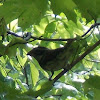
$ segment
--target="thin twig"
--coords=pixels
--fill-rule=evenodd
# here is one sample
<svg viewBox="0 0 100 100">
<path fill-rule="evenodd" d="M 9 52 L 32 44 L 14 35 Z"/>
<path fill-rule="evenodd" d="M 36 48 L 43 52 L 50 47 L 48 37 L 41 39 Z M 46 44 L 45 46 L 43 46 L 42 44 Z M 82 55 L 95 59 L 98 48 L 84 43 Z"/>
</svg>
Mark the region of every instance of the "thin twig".
<svg viewBox="0 0 100 100">
<path fill-rule="evenodd" d="M 72 40 L 76 40 L 76 38 L 72 38 L 64 39 L 52 39 L 39 37 L 34 37 L 32 36 L 30 37 L 36 40 L 40 40 L 47 41 L 67 41 Z"/>
<path fill-rule="evenodd" d="M 91 29 L 99 25 L 100 25 L 100 23 L 96 23 L 94 24 L 89 28 L 87 32 L 82 35 L 81 37 L 83 37 L 91 31 Z"/>
<path fill-rule="evenodd" d="M 28 77 L 27 74 L 26 67 L 24 67 L 24 74 L 26 79 L 26 83 L 29 87 Z"/>
<path fill-rule="evenodd" d="M 100 63 L 100 61 L 98 60 L 96 60 L 94 59 L 95 60 L 91 59 L 93 60 L 85 59 L 87 61 L 96 63 Z"/>
<path fill-rule="evenodd" d="M 9 31 L 7 31 L 7 33 L 12 35 L 16 37 L 20 37 L 22 38 L 24 37 L 20 36 L 17 34 L 13 32 Z"/>
<path fill-rule="evenodd" d="M 73 38 L 63 39 L 52 39 L 40 37 L 36 37 L 32 36 L 30 37 L 34 40 L 33 41 L 36 40 L 51 41 L 66 41 L 73 40 L 77 40 L 77 38 Z M 93 28 L 99 25 L 100 25 L 100 23 L 96 23 L 94 24 L 89 28 L 87 32 L 82 35 L 81 37 L 83 37 L 88 34 L 91 30 Z M 13 32 L 7 31 L 8 34 L 14 35 L 14 36 L 23 38 L 23 36 L 20 36 L 16 34 Z M 32 41 L 31 41 L 31 42 L 32 42 Z"/>
<path fill-rule="evenodd" d="M 24 73 L 26 80 L 26 84 L 29 86 L 28 78 L 26 68 L 24 66 L 24 70 L 23 68 L 19 61 L 17 55 L 16 58 L 18 62 L 21 67 L 24 71 Z"/>
</svg>

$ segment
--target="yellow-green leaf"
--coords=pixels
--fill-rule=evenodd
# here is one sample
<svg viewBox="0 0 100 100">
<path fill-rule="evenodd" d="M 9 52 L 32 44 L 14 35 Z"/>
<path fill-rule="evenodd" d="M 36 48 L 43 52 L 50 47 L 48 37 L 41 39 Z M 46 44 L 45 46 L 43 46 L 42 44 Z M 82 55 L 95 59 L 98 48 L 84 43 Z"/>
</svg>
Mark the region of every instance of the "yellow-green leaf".
<svg viewBox="0 0 100 100">
<path fill-rule="evenodd" d="M 35 86 L 37 81 L 38 81 L 39 73 L 35 65 L 31 62 L 30 64 L 31 74 L 32 82 L 33 86 Z"/>
</svg>

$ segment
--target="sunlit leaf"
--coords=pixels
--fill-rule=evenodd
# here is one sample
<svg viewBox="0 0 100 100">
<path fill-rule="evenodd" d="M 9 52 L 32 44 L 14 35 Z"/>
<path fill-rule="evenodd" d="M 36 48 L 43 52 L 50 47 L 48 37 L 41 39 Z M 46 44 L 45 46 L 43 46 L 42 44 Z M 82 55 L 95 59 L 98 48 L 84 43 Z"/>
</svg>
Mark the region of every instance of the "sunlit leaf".
<svg viewBox="0 0 100 100">
<path fill-rule="evenodd" d="M 0 70 L 3 76 L 6 77 L 7 75 L 6 71 L 5 70 L 2 66 L 0 66 Z"/>
<path fill-rule="evenodd" d="M 33 59 L 33 62 L 38 69 L 40 69 L 44 76 L 48 78 L 49 76 L 47 72 L 42 69 L 38 62 L 35 58 L 31 58 Z"/>
<path fill-rule="evenodd" d="M 23 92 L 24 92 L 28 91 L 27 90 L 20 80 L 18 79 L 16 80 L 18 84 L 20 87 L 20 89 L 21 87 Z"/>
<path fill-rule="evenodd" d="M 39 72 L 36 67 L 33 63 L 30 63 L 31 74 L 32 82 L 33 86 L 35 86 L 38 80 L 39 74 Z"/>
<path fill-rule="evenodd" d="M 21 54 L 17 54 L 18 60 L 21 66 L 24 67 L 25 64 L 27 60 L 27 56 L 26 55 L 23 59 L 20 55 Z"/>
</svg>

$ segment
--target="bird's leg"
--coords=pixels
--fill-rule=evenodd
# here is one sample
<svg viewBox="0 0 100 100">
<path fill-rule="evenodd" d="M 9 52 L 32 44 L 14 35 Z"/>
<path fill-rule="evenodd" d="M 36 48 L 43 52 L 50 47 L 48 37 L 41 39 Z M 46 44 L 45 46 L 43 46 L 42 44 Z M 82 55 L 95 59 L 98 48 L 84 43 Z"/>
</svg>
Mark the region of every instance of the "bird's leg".
<svg viewBox="0 0 100 100">
<path fill-rule="evenodd" d="M 54 71 L 51 71 L 51 76 L 49 78 L 50 82 L 52 79 L 53 74 L 54 76 Z"/>
</svg>

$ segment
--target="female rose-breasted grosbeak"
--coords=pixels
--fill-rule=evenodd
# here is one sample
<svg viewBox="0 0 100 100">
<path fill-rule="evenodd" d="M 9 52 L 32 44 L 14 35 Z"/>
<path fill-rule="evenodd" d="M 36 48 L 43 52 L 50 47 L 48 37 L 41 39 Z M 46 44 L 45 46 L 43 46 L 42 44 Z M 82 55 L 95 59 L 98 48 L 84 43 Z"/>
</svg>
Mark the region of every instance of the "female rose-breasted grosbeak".
<svg viewBox="0 0 100 100">
<path fill-rule="evenodd" d="M 61 69 L 65 69 L 67 64 L 70 62 L 73 55 L 74 50 L 75 52 L 74 44 L 72 44 L 76 41 L 70 40 L 69 42 L 65 44 L 65 46 L 60 48 L 54 49 L 49 49 L 45 47 L 38 47 L 34 48 L 30 51 L 29 51 L 27 55 L 33 56 L 38 62 L 43 69 L 49 71 L 51 71 L 53 74 L 53 72 Z"/>
</svg>

